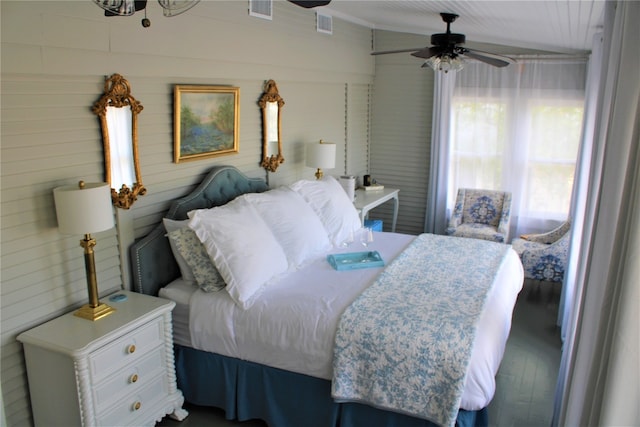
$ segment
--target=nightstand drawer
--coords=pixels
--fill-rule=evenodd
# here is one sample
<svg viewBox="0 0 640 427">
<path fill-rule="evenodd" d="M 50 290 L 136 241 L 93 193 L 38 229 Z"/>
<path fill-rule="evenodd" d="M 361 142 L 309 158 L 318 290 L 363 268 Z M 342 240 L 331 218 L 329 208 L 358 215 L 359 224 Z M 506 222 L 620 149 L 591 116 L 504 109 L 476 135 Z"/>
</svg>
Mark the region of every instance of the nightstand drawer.
<svg viewBox="0 0 640 427">
<path fill-rule="evenodd" d="M 96 383 L 107 377 L 124 365 L 128 365 L 138 358 L 143 356 L 164 343 L 165 338 L 163 324 L 160 318 L 159 318 L 118 339 L 101 349 L 93 353 L 89 357 L 89 364 L 92 377 Z"/>
<path fill-rule="evenodd" d="M 97 412 L 101 412 L 114 402 L 126 395 L 132 394 L 143 388 L 166 373 L 165 349 L 163 345 L 144 358 L 140 358 L 133 363 L 129 364 L 115 372 L 108 378 L 100 384 L 95 386 L 93 390 L 94 396 L 94 400 Z"/>
<path fill-rule="evenodd" d="M 166 378 L 161 376 L 156 378 L 153 382 L 139 391 L 118 402 L 108 411 L 102 414 L 97 417 L 97 425 L 110 427 L 114 426 L 135 425 L 141 423 L 134 423 L 138 417 L 141 417 L 158 403 L 163 401 L 166 397 L 168 393 L 167 389 Z"/>
</svg>

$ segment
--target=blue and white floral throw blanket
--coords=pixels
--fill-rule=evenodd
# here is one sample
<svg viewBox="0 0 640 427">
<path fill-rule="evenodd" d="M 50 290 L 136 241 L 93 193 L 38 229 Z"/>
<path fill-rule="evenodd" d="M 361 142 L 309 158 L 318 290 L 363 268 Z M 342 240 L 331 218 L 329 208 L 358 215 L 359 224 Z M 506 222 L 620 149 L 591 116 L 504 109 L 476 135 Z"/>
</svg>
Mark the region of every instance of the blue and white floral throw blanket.
<svg viewBox="0 0 640 427">
<path fill-rule="evenodd" d="M 457 416 L 478 322 L 489 292 L 509 246 L 482 240 L 424 234 L 418 236 L 342 314 L 336 335 L 334 352 L 332 394 L 337 401 L 355 401 L 429 420 L 443 426 L 453 426 Z"/>
</svg>

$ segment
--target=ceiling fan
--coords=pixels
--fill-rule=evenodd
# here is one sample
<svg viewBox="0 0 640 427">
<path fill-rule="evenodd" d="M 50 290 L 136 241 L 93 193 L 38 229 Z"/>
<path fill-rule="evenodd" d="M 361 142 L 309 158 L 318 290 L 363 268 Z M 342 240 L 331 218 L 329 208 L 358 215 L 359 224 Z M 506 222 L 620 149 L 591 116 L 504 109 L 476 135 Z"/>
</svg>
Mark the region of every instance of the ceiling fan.
<svg viewBox="0 0 640 427">
<path fill-rule="evenodd" d="M 292 3 L 305 8 L 314 8 L 320 6 L 325 6 L 329 4 L 331 0 L 287 0 Z"/>
<path fill-rule="evenodd" d="M 422 67 L 429 66 L 435 70 L 439 70 L 447 72 L 450 70 L 459 70 L 463 68 L 464 62 L 461 56 L 471 58 L 498 67 L 504 67 L 515 61 L 505 56 L 462 47 L 466 38 L 464 34 L 452 33 L 449 26 L 458 18 L 458 14 L 448 13 L 440 13 L 443 20 L 447 25 L 446 33 L 436 33 L 431 36 L 431 42 L 432 46 L 422 48 L 406 49 L 372 52 L 372 55 L 378 55 L 395 53 L 410 52 L 412 56 L 426 59 Z"/>
<path fill-rule="evenodd" d="M 104 9 L 105 16 L 132 16 L 136 11 L 145 10 L 145 17 L 142 21 L 142 26 L 146 28 L 150 26 L 151 22 L 146 16 L 147 0 L 92 0 L 95 4 Z M 158 2 L 163 9 L 163 14 L 168 17 L 175 16 L 185 12 L 197 4 L 201 0 L 158 0 Z M 328 5 L 332 0 L 288 0 L 289 2 L 307 9 Z"/>
<path fill-rule="evenodd" d="M 151 21 L 146 16 L 147 0 L 93 0 L 93 2 L 103 9 L 105 16 L 132 16 L 136 11 L 145 10 L 145 17 L 141 22 L 143 27 L 147 28 L 151 25 Z M 164 17 L 170 17 L 178 15 L 190 9 L 197 4 L 200 0 L 157 0 L 162 8 Z"/>
</svg>

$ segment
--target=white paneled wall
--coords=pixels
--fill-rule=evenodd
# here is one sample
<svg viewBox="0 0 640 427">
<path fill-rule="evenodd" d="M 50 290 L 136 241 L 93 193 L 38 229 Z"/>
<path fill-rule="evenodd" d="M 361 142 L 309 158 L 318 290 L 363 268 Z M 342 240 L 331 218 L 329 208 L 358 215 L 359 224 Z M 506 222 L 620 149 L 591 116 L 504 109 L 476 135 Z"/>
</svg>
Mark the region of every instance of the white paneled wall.
<svg viewBox="0 0 640 427">
<path fill-rule="evenodd" d="M 345 128 L 347 144 L 346 151 L 345 174 L 356 176 L 360 185 L 362 184 L 361 180 L 363 175 L 368 173 L 369 169 L 369 145 L 370 123 L 371 101 L 370 93 L 371 91 L 371 86 L 362 84 L 349 85 L 346 89 L 346 103 L 347 107 L 346 116 L 347 119 Z"/>
<path fill-rule="evenodd" d="M 433 70 L 421 67 L 422 61 L 406 53 L 399 54 L 383 55 L 377 57 L 372 106 L 370 170 L 373 178 L 387 187 L 399 188 L 400 207 L 396 231 L 411 234 L 423 233 L 429 174 L 429 159 L 431 135 L 433 86 Z M 427 39 L 422 36 L 384 31 L 375 31 L 375 50 L 388 50 L 427 45 Z M 383 219 L 387 231 L 391 222 L 391 207 L 389 203 L 371 212 L 369 217 Z"/>
<path fill-rule="evenodd" d="M 22 350 L 14 338 L 18 333 L 80 305 L 86 301 L 86 285 L 80 236 L 62 236 L 57 231 L 52 189 L 59 185 L 104 179 L 102 146 L 97 117 L 91 111 L 92 104 L 101 96 L 105 76 L 118 72 L 130 81 L 133 95 L 144 107 L 139 117 L 139 148 L 143 181 L 149 192 L 120 217 L 132 223 L 128 236 L 118 236 L 115 229 L 97 234 L 96 262 L 100 292 L 105 294 L 127 282 L 126 254 L 119 251 L 118 241 L 141 237 L 159 222 L 171 199 L 187 194 L 213 165 L 233 164 L 251 177 L 268 177 L 259 164 L 261 157 L 261 116 L 257 104 L 264 80 L 275 79 L 285 103 L 283 115 L 284 164 L 267 179 L 274 186 L 313 176 L 313 169 L 304 167 L 304 145 L 322 138 L 339 144 L 338 168 L 327 172 L 333 175 L 365 173 L 368 163 L 370 89 L 373 82 L 374 61 L 370 54 L 371 30 L 334 18 L 333 35 L 316 33 L 314 12 L 283 1 L 275 1 L 272 22 L 249 17 L 247 1 L 204 1 L 183 15 L 165 19 L 157 3 L 149 1 L 147 15 L 153 24 L 147 30 L 140 25 L 141 12 L 131 17 L 107 17 L 90 1 L 1 1 L 1 15 L 1 234 L 2 408 L 9 426 L 32 424 Z M 173 164 L 173 86 L 177 84 L 231 85 L 240 87 L 240 151 L 237 155 Z"/>
</svg>

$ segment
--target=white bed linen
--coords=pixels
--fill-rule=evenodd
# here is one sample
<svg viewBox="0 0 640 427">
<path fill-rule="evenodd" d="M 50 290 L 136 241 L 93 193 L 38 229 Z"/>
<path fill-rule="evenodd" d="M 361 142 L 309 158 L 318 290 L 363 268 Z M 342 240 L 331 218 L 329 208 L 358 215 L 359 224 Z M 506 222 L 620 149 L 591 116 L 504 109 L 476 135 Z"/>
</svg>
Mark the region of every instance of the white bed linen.
<svg viewBox="0 0 640 427">
<path fill-rule="evenodd" d="M 241 310 L 225 292 L 207 293 L 197 290 L 190 296 L 190 340 L 194 348 L 330 380 L 332 376 L 333 345 L 337 324 L 342 311 L 373 281 L 382 269 L 374 268 L 346 271 L 335 271 L 323 257 L 312 262 L 303 269 L 290 273 L 268 287 L 249 310 Z M 495 393 L 495 376 L 502 358 L 511 323 L 511 316 L 517 295 L 522 287 L 522 267 L 516 252 L 510 251 L 501 267 L 481 318 L 462 397 L 461 408 L 469 410 L 478 410 L 488 405 Z M 401 252 L 415 237 L 394 233 L 375 233 L 375 241 L 366 250 L 378 250 L 387 264 Z M 331 253 L 360 251 L 366 249 L 356 242 L 347 248 L 333 249 Z"/>
<path fill-rule="evenodd" d="M 191 296 L 199 287 L 192 282 L 184 280 L 180 277 L 159 290 L 159 297 L 174 301 L 176 304 L 172 312 L 173 337 L 176 344 L 192 347 L 190 336 L 189 321 L 190 302 Z"/>
</svg>

